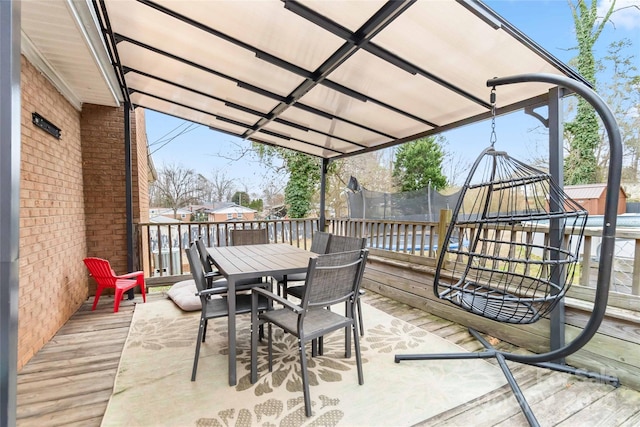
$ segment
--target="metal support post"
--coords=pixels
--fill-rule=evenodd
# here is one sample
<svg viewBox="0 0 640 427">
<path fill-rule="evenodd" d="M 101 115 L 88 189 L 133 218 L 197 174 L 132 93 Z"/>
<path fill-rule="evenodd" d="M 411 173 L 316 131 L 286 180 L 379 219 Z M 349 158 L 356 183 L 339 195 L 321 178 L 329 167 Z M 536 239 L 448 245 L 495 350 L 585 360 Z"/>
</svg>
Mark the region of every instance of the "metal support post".
<svg viewBox="0 0 640 427">
<path fill-rule="evenodd" d="M 18 323 L 19 265 L 19 222 L 20 176 L 21 122 L 21 88 L 20 84 L 21 62 L 21 1 L 0 1 L 0 185 L 0 261 L 0 426 L 14 426 L 16 422 Z"/>
</svg>

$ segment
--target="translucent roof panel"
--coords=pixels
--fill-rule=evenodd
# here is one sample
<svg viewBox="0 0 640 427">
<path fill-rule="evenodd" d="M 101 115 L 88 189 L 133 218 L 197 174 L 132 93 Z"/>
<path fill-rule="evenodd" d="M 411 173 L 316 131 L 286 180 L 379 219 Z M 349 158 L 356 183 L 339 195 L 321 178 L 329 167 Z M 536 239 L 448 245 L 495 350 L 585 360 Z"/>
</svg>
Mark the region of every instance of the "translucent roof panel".
<svg viewBox="0 0 640 427">
<path fill-rule="evenodd" d="M 121 76 L 123 96 L 137 106 L 149 108 L 206 125 L 251 140 L 287 148 L 325 158 L 337 158 L 386 147 L 487 118 L 490 111 L 488 79 L 531 73 L 551 73 L 585 81 L 565 64 L 561 63 L 478 0 L 439 1 L 381 0 L 358 1 L 234 0 L 200 1 L 162 0 L 97 0 L 97 10 Z M 542 103 L 548 95 L 550 84 L 532 83 L 498 88 L 498 108 L 501 113 Z"/>
</svg>

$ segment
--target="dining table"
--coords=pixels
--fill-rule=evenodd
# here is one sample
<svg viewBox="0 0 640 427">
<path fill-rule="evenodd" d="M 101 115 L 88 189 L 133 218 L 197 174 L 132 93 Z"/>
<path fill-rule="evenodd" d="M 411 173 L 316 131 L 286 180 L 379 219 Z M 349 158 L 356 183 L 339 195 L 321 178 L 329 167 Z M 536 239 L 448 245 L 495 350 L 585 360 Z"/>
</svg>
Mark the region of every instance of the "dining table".
<svg viewBox="0 0 640 427">
<path fill-rule="evenodd" d="M 252 278 L 267 277 L 274 275 L 287 275 L 306 272 L 311 258 L 317 256 L 317 254 L 290 244 L 259 244 L 253 245 L 215 247 L 206 248 L 211 256 L 216 267 L 228 282 L 228 367 L 229 385 L 233 386 L 237 384 L 236 365 L 236 299 L 230 296 L 235 296 L 235 285 L 239 280 Z"/>
</svg>

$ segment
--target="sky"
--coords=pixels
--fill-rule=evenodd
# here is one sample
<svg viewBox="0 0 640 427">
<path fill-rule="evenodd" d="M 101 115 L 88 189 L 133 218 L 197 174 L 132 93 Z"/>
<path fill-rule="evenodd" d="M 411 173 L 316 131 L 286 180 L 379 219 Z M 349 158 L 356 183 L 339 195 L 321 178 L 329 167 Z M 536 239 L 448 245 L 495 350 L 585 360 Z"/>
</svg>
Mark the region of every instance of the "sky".
<svg viewBox="0 0 640 427">
<path fill-rule="evenodd" d="M 188 122 L 152 111 L 147 110 L 147 135 L 154 164 L 157 170 L 169 164 L 190 168 L 210 179 L 216 170 L 235 181 L 237 189 L 247 191 L 253 195 L 260 195 L 265 182 L 275 180 L 274 175 L 253 156 L 244 154 L 250 143 L 226 134 L 210 130 L 208 127 Z M 568 63 L 577 53 L 572 49 L 576 44 L 572 14 L 566 0 L 485 0 L 486 4 L 530 38 L 563 62 Z M 497 140 L 496 147 L 506 149 L 512 156 L 525 161 L 546 150 L 546 134 L 542 133 L 539 121 L 521 112 L 497 118 L 496 123 Z M 629 7 L 614 14 L 612 22 L 608 24 L 595 45 L 596 58 L 603 57 L 610 42 L 624 38 L 632 39 L 634 62 L 640 71 L 640 0 L 617 0 L 616 9 L 636 4 L 637 8 Z M 470 163 L 488 145 L 491 131 L 489 122 L 484 122 L 444 133 L 447 143 L 446 149 L 458 157 Z M 611 0 L 603 0 L 598 3 L 601 9 L 605 8 Z"/>
</svg>

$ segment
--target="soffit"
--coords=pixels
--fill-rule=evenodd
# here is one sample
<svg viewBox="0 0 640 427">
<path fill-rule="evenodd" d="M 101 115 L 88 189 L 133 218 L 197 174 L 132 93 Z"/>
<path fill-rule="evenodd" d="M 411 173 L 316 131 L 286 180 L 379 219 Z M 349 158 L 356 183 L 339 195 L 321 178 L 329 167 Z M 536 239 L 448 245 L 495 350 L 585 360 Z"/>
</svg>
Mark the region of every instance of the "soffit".
<svg viewBox="0 0 640 427">
<path fill-rule="evenodd" d="M 50 0 L 31 0 L 22 2 L 21 14 L 22 52 L 57 88 L 76 108 L 80 109 L 82 104 L 86 102 L 101 105 L 118 106 L 122 95 L 118 82 L 100 33 L 98 23 L 93 10 L 86 2 Z"/>
</svg>

